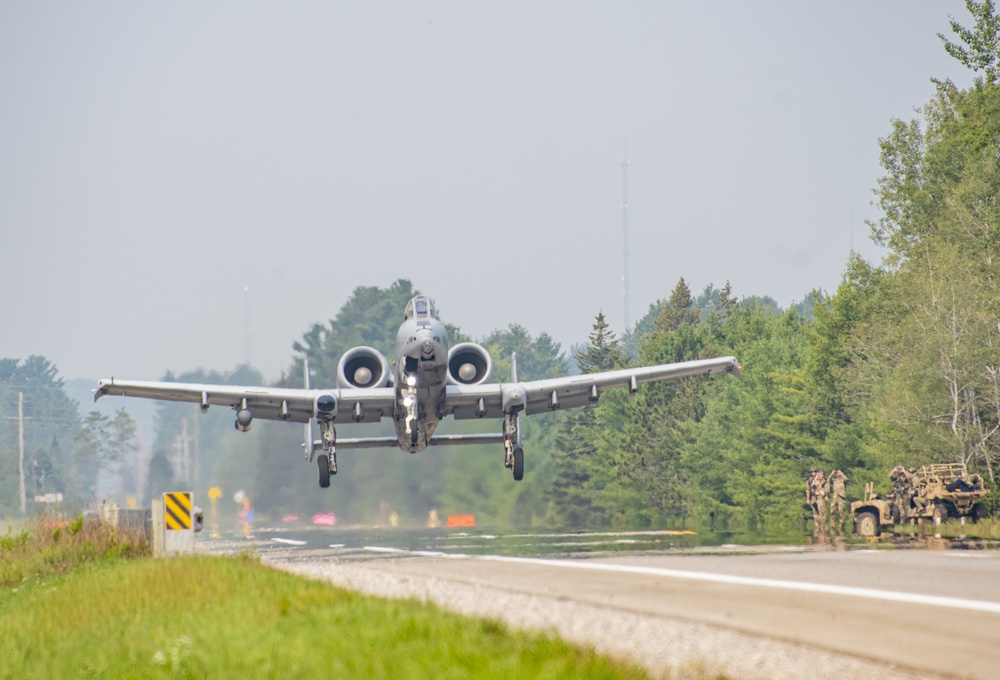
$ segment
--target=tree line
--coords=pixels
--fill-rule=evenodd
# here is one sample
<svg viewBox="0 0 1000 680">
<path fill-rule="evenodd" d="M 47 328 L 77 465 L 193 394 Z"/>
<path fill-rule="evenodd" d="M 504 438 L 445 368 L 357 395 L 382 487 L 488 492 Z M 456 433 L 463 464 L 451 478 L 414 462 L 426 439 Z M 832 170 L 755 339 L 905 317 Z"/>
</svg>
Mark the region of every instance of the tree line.
<svg viewBox="0 0 1000 680">
<path fill-rule="evenodd" d="M 1000 86 L 998 79 L 1000 24 L 992 2 L 967 1 L 976 25 L 967 29 L 952 20 L 954 43 L 941 35 L 946 51 L 976 75 L 970 88 L 960 89 L 950 80 L 934 80 L 936 93 L 913 120 L 895 120 L 880 143 L 882 172 L 874 192 L 882 216 L 869 224 L 873 240 L 888 252 L 879 264 L 851 254 L 836 292 L 813 291 L 798 305 L 782 310 L 770 298 L 739 298 L 729 284 L 693 294 L 684 278 L 633 327 L 619 337 L 597 309 L 588 342 L 565 353 L 545 332 L 535 337 L 516 323 L 478 339 L 493 355 L 497 381 L 509 377 L 511 352 L 517 352 L 519 378 L 531 379 L 733 354 L 743 363 L 742 377 L 691 378 L 643 386 L 634 398 L 622 390 L 604 393 L 598 406 L 525 418 L 526 479 L 516 485 L 503 465 L 499 446 L 447 447 L 410 456 L 397 450 L 342 452 L 339 475 L 328 492 L 316 488 L 314 471 L 301 461 L 301 429 L 278 423 L 257 422 L 251 435 L 233 434 L 231 414 L 199 416 L 194 405 L 161 404 L 147 494 L 182 480 L 203 490 L 214 484 L 247 491 L 260 513 L 333 511 L 346 521 L 379 523 L 390 509 L 410 523 L 421 523 L 430 511 L 476 514 L 484 523 L 563 527 L 661 527 L 699 525 L 711 519 L 721 528 L 773 531 L 800 528 L 806 515 L 803 503 L 806 473 L 811 467 L 846 471 L 849 499 L 859 497 L 867 480 L 888 491 L 887 473 L 893 466 L 964 461 L 995 489 L 1000 441 Z M 30 448 L 49 485 L 93 491 L 95 469 L 113 465 L 130 447 L 126 418 L 81 418 L 60 396 L 53 366 L 37 356 L 26 361 L 0 360 L 0 512 L 10 512 L 16 456 L 10 418 L 18 385 L 39 385 L 32 397 L 40 424 L 47 413 L 62 422 L 33 433 Z M 402 279 L 387 288 L 358 287 L 332 320 L 312 325 L 294 345 L 294 355 L 279 385 L 299 388 L 307 359 L 314 386 L 335 384 L 338 357 L 351 346 L 370 345 L 390 356 L 403 307 L 418 290 Z M 247 365 L 228 373 L 192 372 L 166 379 L 259 385 L 261 375 Z M 450 431 L 488 431 L 498 426 L 494 421 L 449 423 Z M 343 426 L 341 436 L 373 435 L 371 426 L 360 433 Z M 456 327 L 448 328 L 454 342 L 469 339 Z"/>
</svg>

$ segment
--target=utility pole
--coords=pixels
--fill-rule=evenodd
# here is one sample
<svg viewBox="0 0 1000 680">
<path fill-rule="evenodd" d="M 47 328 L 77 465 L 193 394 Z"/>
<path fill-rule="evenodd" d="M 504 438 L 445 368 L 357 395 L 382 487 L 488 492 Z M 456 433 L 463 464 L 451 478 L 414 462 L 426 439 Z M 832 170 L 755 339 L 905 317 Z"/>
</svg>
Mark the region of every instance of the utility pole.
<svg viewBox="0 0 1000 680">
<path fill-rule="evenodd" d="M 188 421 L 185 417 L 182 421 L 182 440 L 183 480 L 186 484 L 190 484 L 191 470 L 191 463 L 189 443 L 190 440 L 188 434 L 187 425 Z"/>
<path fill-rule="evenodd" d="M 199 414 L 195 414 L 192 419 L 194 432 L 193 436 L 194 452 L 194 491 L 200 491 L 200 473 L 201 463 L 200 440 L 200 421 Z M 201 406 L 196 406 L 199 410 Z"/>
<path fill-rule="evenodd" d="M 627 143 L 626 141 L 624 158 L 621 163 L 623 179 L 623 200 L 622 204 L 623 214 L 623 275 L 622 279 L 623 283 L 624 311 L 624 326 L 623 333 L 629 329 L 630 324 L 629 275 L 629 243 L 628 220 L 628 166 Z"/>
<path fill-rule="evenodd" d="M 18 411 L 19 433 L 19 465 L 20 487 L 20 509 L 22 516 L 26 514 L 26 497 L 24 467 L 24 438 L 23 415 L 23 392 L 19 392 Z"/>
<path fill-rule="evenodd" d="M 182 419 L 182 432 L 174 439 L 174 445 L 175 457 L 178 481 L 182 481 L 186 484 L 190 484 L 191 478 L 191 464 L 189 444 L 190 439 L 188 433 L 188 422 L 186 417 Z"/>
</svg>

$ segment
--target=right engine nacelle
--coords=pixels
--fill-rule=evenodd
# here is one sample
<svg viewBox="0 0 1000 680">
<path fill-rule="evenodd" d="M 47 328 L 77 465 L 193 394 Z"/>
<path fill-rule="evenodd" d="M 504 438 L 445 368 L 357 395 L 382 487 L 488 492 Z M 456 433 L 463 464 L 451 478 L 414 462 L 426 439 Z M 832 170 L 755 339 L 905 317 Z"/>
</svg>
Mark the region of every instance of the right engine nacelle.
<svg viewBox="0 0 1000 680">
<path fill-rule="evenodd" d="M 448 382 L 457 385 L 470 385 L 484 383 L 491 379 L 493 368 L 493 363 L 490 354 L 481 346 L 475 343 L 468 342 L 456 345 L 450 349 L 448 357 Z"/>
<path fill-rule="evenodd" d="M 370 347 L 363 346 L 354 348 L 346 352 L 339 361 L 337 372 L 338 386 L 342 388 L 349 387 L 362 388 L 385 387 L 388 383 L 390 376 L 389 366 L 384 356 L 377 350 Z"/>
</svg>

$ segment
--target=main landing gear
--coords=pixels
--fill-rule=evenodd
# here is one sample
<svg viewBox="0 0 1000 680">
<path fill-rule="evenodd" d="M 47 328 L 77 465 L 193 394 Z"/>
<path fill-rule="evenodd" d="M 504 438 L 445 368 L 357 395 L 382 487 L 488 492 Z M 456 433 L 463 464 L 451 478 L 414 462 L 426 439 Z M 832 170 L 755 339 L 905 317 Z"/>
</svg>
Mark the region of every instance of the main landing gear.
<svg viewBox="0 0 1000 680">
<path fill-rule="evenodd" d="M 504 433 L 505 467 L 512 470 L 514 481 L 522 481 L 524 473 L 524 458 L 520 428 L 519 412 L 504 414 Z"/>
<path fill-rule="evenodd" d="M 332 421 L 321 421 L 322 437 L 322 446 L 327 453 L 322 454 L 317 457 L 318 470 L 319 474 L 319 486 L 327 489 L 330 485 L 330 476 L 337 474 L 336 453 L 336 435 L 334 425 Z"/>
</svg>

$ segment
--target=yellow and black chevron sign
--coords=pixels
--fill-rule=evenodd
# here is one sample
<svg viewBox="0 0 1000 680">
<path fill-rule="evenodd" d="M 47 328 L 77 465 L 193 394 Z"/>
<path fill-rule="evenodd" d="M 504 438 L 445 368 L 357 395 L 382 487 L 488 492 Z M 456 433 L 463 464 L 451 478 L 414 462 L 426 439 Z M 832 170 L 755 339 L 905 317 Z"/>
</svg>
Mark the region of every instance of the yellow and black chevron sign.
<svg viewBox="0 0 1000 680">
<path fill-rule="evenodd" d="M 192 526 L 192 501 L 190 492 L 171 492 L 163 494 L 164 522 L 166 530 L 190 530 Z"/>
</svg>

